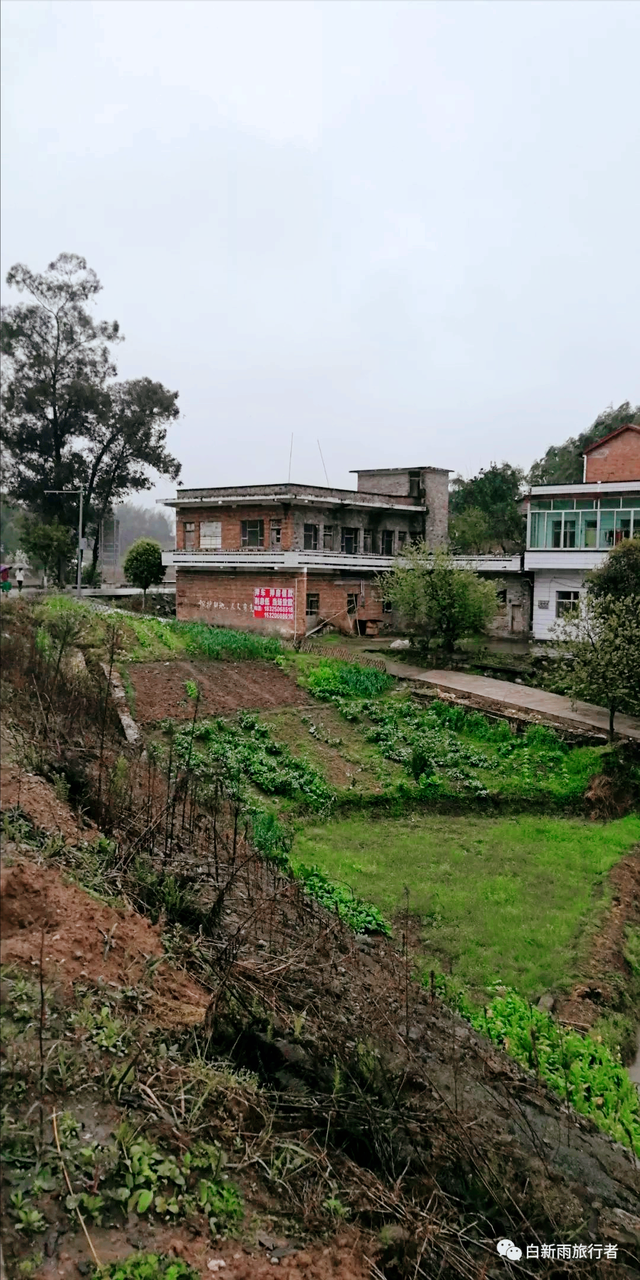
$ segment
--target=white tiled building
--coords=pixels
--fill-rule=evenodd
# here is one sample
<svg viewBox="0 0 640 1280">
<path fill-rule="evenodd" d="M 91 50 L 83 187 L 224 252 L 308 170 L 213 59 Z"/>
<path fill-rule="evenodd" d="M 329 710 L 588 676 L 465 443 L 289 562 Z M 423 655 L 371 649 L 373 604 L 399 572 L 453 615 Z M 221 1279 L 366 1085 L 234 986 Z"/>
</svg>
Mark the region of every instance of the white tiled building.
<svg viewBox="0 0 640 1280">
<path fill-rule="evenodd" d="M 552 639 L 552 627 L 563 614 L 573 609 L 586 588 L 586 574 L 605 560 L 611 548 L 627 537 L 640 536 L 640 427 L 629 424 L 589 448 L 585 454 L 584 482 L 580 484 L 533 486 L 527 495 L 527 536 L 524 569 L 534 576 L 532 632 L 535 639 Z"/>
</svg>

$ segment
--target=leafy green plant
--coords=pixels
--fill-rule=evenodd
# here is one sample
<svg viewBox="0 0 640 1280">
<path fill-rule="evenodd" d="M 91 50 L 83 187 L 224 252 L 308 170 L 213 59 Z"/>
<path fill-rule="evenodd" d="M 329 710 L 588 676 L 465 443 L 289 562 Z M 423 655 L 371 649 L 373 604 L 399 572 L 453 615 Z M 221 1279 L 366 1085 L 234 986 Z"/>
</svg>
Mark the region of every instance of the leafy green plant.
<svg viewBox="0 0 640 1280">
<path fill-rule="evenodd" d="M 48 1223 L 44 1216 L 30 1201 L 23 1191 L 17 1190 L 11 1194 L 9 1200 L 11 1213 L 15 1220 L 17 1231 L 23 1231 L 27 1236 L 43 1232 L 47 1229 Z"/>
<path fill-rule="evenodd" d="M 489 1036 L 492 1042 L 505 1048 L 514 1059 L 541 1077 L 579 1112 L 592 1118 L 603 1131 L 640 1154 L 640 1099 L 619 1058 L 606 1044 L 562 1027 L 547 1013 L 535 1008 L 513 990 L 506 990 L 504 995 L 495 996 L 487 1008 L 477 1009 L 460 996 L 457 1005 L 476 1029 Z"/>
<path fill-rule="evenodd" d="M 106 1264 L 94 1272 L 94 1280 L 199 1280 L 200 1273 L 181 1259 L 170 1258 L 164 1255 L 134 1253 L 123 1259 Z"/>
<path fill-rule="evenodd" d="M 310 690 L 316 697 L 326 700 L 335 696 L 344 697 L 369 698 L 377 696 L 389 690 L 394 682 L 392 677 L 378 670 L 340 661 L 323 659 L 316 667 L 312 668 L 307 677 L 307 683 Z"/>
<path fill-rule="evenodd" d="M 243 711 L 234 722 L 219 719 L 202 721 L 193 729 L 191 725 L 179 728 L 175 733 L 174 744 L 175 757 L 182 768 L 187 766 L 203 780 L 212 779 L 222 771 L 227 778 L 248 779 L 266 794 L 286 797 L 317 811 L 329 811 L 335 800 L 335 793 L 318 770 L 305 759 L 294 756 L 287 746 L 274 740 L 268 726 L 262 723 L 257 715 Z"/>
<path fill-rule="evenodd" d="M 341 886 L 332 881 L 316 866 L 308 867 L 303 864 L 296 864 L 295 873 L 303 882 L 307 891 L 328 909 L 334 912 L 357 933 L 376 932 L 391 935 L 390 927 L 379 910 L 374 906 L 365 902 L 354 894 L 347 886 Z"/>
</svg>

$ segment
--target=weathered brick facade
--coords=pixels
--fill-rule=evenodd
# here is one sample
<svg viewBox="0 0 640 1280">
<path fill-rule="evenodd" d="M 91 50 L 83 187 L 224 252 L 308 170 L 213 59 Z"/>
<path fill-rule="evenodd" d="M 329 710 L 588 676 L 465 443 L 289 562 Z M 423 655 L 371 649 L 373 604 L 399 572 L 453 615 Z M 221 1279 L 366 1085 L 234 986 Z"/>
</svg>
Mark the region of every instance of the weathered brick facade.
<svg viewBox="0 0 640 1280">
<path fill-rule="evenodd" d="M 356 576 L 310 573 L 305 570 L 261 572 L 215 569 L 181 569 L 177 573 L 177 616 L 184 620 L 205 620 L 217 626 L 239 627 L 291 639 L 304 635 L 321 618 L 328 620 L 339 630 L 349 634 L 365 629 L 367 623 L 381 622 L 384 617 L 382 604 L 377 595 L 374 582 Z M 265 588 L 293 591 L 293 618 L 289 620 L 258 618 L 254 616 L 255 593 Z M 317 598 L 318 613 L 307 614 L 309 598 Z"/>
<path fill-rule="evenodd" d="M 640 480 L 640 426 L 630 425 L 621 428 L 585 450 L 585 470 L 584 479 L 585 483 L 627 481 Z"/>
</svg>

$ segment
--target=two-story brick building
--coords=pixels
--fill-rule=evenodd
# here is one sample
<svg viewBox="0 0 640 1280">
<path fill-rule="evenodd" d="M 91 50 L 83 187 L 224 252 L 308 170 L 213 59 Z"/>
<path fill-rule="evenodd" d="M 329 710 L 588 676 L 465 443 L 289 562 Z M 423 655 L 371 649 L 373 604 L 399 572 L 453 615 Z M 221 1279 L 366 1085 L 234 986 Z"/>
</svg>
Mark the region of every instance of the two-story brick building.
<svg viewBox="0 0 640 1280">
<path fill-rule="evenodd" d="M 533 616 L 532 631 L 536 639 L 551 639 L 553 624 L 567 612 L 575 608 L 586 587 L 586 574 L 603 562 L 612 547 L 625 538 L 640 535 L 640 426 L 630 424 L 618 429 L 585 450 L 583 480 L 581 484 L 543 485 L 532 487 L 526 496 L 527 512 L 527 538 L 524 569 L 534 575 Z"/>
<path fill-rule="evenodd" d="M 448 471 L 438 467 L 358 471 L 355 491 L 295 483 L 178 490 L 176 498 L 166 504 L 176 508 L 176 551 L 163 553 L 163 563 L 176 565 L 176 615 L 182 619 L 201 619 L 221 625 L 238 626 L 291 638 L 303 636 L 326 621 L 348 633 L 374 634 L 385 619 L 385 609 L 376 587 L 377 574 L 390 567 L 405 545 L 424 539 L 432 547 L 446 544 L 448 511 Z"/>
</svg>

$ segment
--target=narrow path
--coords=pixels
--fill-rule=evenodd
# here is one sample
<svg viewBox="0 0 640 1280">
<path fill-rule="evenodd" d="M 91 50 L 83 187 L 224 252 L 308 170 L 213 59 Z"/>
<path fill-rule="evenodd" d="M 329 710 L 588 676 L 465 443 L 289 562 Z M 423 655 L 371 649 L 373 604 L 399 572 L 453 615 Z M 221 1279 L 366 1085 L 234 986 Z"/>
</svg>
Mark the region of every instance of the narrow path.
<svg viewBox="0 0 640 1280">
<path fill-rule="evenodd" d="M 386 660 L 388 674 L 401 678 L 420 681 L 448 692 L 467 694 L 487 704 L 499 704 L 503 707 L 535 712 L 547 719 L 577 727 L 595 729 L 606 734 L 608 730 L 609 715 L 606 709 L 580 701 L 573 703 L 570 698 L 506 681 L 454 671 L 440 670 L 429 670 L 403 663 Z M 616 736 L 623 736 L 640 740 L 640 720 L 630 716 L 618 714 L 615 721 Z"/>
</svg>

